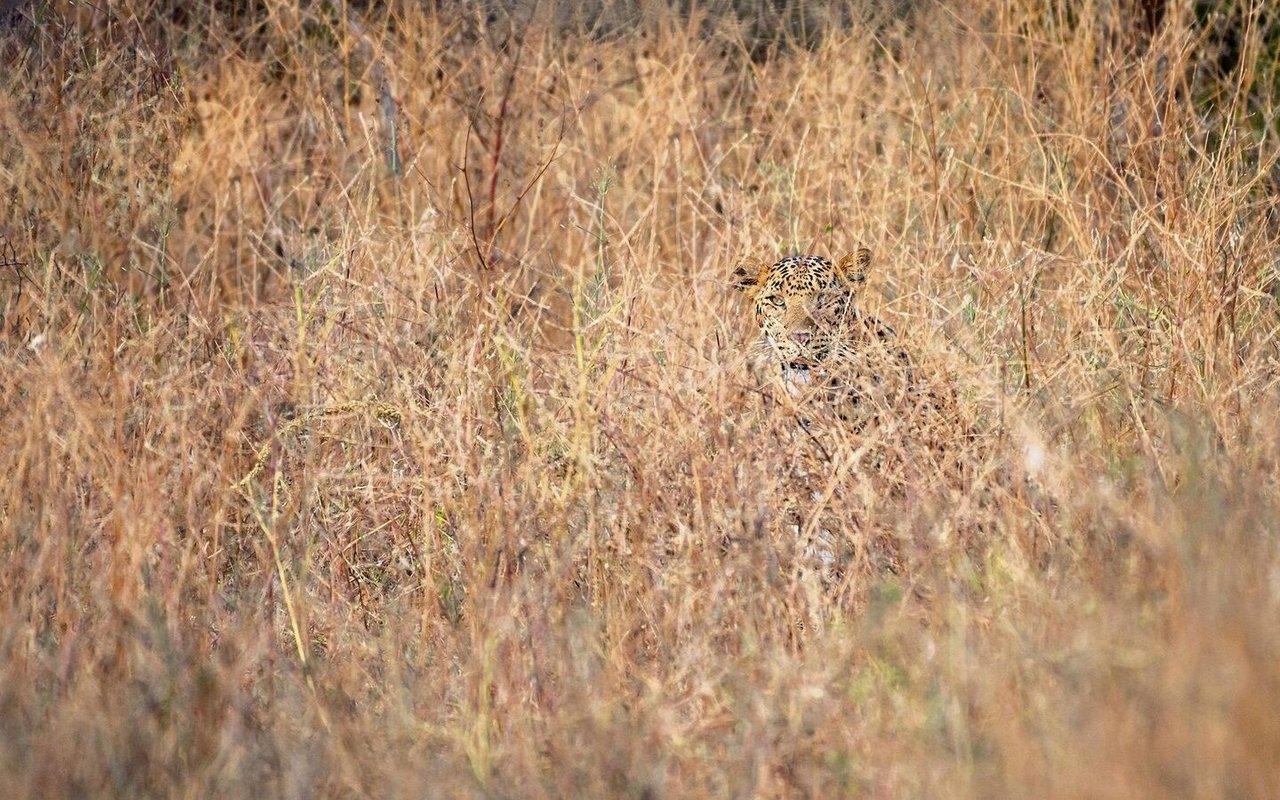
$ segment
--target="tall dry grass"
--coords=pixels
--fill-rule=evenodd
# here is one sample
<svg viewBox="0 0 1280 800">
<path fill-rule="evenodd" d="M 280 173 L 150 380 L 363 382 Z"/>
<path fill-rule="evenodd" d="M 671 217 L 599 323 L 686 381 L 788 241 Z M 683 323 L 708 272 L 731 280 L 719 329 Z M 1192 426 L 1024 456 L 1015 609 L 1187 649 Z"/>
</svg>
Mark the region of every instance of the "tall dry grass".
<svg viewBox="0 0 1280 800">
<path fill-rule="evenodd" d="M 1274 58 L 1262 18 L 1236 2 L 1237 59 L 1225 58 L 1188 8 L 1173 3 L 1152 35 L 1111 5 L 975 0 L 917 6 L 911 16 L 845 14 L 807 47 L 761 44 L 736 18 L 646 10 L 633 33 L 578 34 L 543 7 L 530 23 L 404 6 L 343 15 L 328 5 L 32 4 L 0 38 L 0 259 L 5 263 L 0 301 L 0 795 L 18 796 L 735 797 L 1277 797 L 1280 788 L 1280 600 L 1277 363 Z M 728 280 L 735 256 L 844 251 L 860 241 L 876 250 L 871 307 L 900 331 L 920 363 L 949 379 L 982 444 L 971 449 L 972 484 L 923 475 L 903 493 L 875 494 L 855 469 L 839 479 L 862 513 L 840 530 L 855 546 L 870 528 L 891 536 L 903 560 L 897 573 L 853 566 L 835 581 L 814 577 L 776 511 L 787 496 L 787 429 L 745 361 L 754 331 Z"/>
</svg>

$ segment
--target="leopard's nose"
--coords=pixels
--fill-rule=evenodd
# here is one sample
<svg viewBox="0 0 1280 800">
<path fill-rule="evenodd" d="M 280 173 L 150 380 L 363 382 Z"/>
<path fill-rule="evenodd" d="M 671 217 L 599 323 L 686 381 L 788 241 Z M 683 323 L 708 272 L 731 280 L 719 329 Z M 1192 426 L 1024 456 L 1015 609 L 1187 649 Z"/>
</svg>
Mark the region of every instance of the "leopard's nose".
<svg viewBox="0 0 1280 800">
<path fill-rule="evenodd" d="M 811 333 L 807 331 L 794 331 L 789 334 L 791 339 L 802 346 L 807 346 L 811 339 Z"/>
</svg>

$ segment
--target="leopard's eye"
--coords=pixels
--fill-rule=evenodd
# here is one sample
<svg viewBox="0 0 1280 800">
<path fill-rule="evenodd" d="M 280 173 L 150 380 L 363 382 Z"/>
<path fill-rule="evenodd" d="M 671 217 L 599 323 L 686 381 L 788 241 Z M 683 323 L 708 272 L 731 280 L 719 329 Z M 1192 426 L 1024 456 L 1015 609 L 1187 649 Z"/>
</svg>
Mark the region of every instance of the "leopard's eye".
<svg viewBox="0 0 1280 800">
<path fill-rule="evenodd" d="M 770 295 L 764 299 L 767 303 L 776 308 L 781 308 L 785 306 L 786 302 L 782 296 L 778 295 Z"/>
</svg>

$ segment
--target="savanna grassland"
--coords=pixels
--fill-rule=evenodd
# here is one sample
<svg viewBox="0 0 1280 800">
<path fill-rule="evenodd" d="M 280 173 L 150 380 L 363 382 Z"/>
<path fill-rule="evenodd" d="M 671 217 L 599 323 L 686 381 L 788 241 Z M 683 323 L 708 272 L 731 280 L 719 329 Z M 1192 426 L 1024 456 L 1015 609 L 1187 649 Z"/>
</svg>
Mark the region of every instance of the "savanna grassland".
<svg viewBox="0 0 1280 800">
<path fill-rule="evenodd" d="M 1280 24 L 1262 3 L 982 1 L 880 5 L 528 6 L 488 14 L 469 6 L 127 2 L 8 2 L 0 54 L 0 797 L 478 797 L 1263 798 L 1280 796 L 1280 341 L 1276 153 Z M 738 257 L 847 252 L 862 242 L 876 252 L 865 303 L 909 344 L 916 363 L 947 380 L 971 429 L 964 481 L 925 466 L 892 492 L 855 468 L 832 473 L 838 534 L 851 556 L 836 574 L 816 575 L 778 511 L 787 497 L 788 419 L 749 356 L 756 329 L 729 276 Z M 898 554 L 892 569 L 865 559 L 872 531 Z M 866 442 L 844 435 L 830 459 L 844 465 Z"/>
</svg>

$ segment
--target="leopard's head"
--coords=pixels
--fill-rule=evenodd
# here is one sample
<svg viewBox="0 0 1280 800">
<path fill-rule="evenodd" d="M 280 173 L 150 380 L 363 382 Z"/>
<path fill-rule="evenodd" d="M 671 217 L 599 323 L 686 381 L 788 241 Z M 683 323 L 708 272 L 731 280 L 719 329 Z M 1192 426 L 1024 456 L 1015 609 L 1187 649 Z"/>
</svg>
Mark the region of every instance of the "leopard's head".
<svg viewBox="0 0 1280 800">
<path fill-rule="evenodd" d="M 761 334 L 761 343 L 785 369 L 806 369 L 838 356 L 841 344 L 865 335 L 865 321 L 856 311 L 854 302 L 865 285 L 871 259 L 871 251 L 861 246 L 856 252 L 845 255 L 834 263 L 823 257 L 811 255 L 787 257 L 771 265 L 754 258 L 743 259 L 733 271 L 733 285 L 751 301 Z"/>
</svg>

